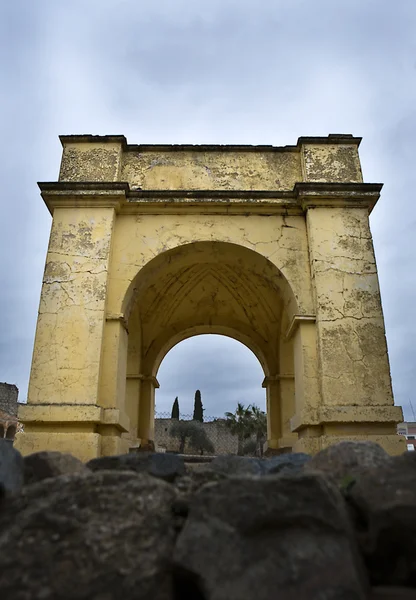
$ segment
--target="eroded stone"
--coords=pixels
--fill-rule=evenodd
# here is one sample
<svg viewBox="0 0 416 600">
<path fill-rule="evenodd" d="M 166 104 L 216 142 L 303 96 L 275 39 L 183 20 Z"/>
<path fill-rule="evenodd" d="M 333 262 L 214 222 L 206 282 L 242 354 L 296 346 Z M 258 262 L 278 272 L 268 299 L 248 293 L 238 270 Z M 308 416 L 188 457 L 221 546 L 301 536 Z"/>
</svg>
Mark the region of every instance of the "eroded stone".
<svg viewBox="0 0 416 600">
<path fill-rule="evenodd" d="M 21 494 L 4 505 L 0 513 L 0 583 L 1 595 L 4 600 L 30 600 L 37 598 L 56 600 L 106 598 L 171 600 L 172 596 L 172 584 L 169 566 L 175 535 L 172 517 L 172 506 L 176 496 L 174 489 L 164 482 L 144 474 L 101 471 L 95 473 L 64 475 L 26 487 Z"/>
<path fill-rule="evenodd" d="M 389 456 L 383 448 L 377 444 L 369 441 L 343 441 L 322 450 L 313 457 L 305 466 L 305 470 L 315 470 L 323 472 L 328 477 L 337 482 L 341 482 L 346 478 L 352 477 L 360 469 L 385 465 L 389 461 Z"/>
<path fill-rule="evenodd" d="M 148 474 L 166 481 L 174 481 L 177 476 L 185 475 L 186 471 L 184 462 L 182 458 L 174 454 L 166 453 L 151 453 L 141 452 L 139 453 L 132 453 L 116 456 L 103 457 L 91 460 L 86 464 L 90 469 L 94 471 L 105 469 L 106 470 L 125 470 L 134 471 L 137 473 L 148 473 Z"/>
<path fill-rule="evenodd" d="M 321 475 L 304 475 L 255 478 L 231 478 L 219 483 L 203 487 L 192 501 L 188 518 L 176 544 L 174 560 L 184 576 L 199 582 L 201 596 L 209 600 L 267 600 L 277 596 L 284 600 L 298 598 L 365 599 L 366 579 L 353 539 L 351 526 L 340 492 Z"/>
<path fill-rule="evenodd" d="M 30 484 L 35 483 L 44 479 L 54 477 L 65 474 L 86 472 L 87 468 L 80 460 L 70 454 L 57 452 L 45 452 L 34 453 L 24 457 L 24 484 Z"/>
<path fill-rule="evenodd" d="M 416 534 L 416 459 L 411 452 L 401 456 L 390 458 L 383 464 L 359 471 L 346 488 L 345 495 L 355 515 L 357 535 L 373 585 L 383 585 L 413 586 L 416 580 L 416 548 L 414 541 Z"/>
<path fill-rule="evenodd" d="M 23 459 L 20 453 L 15 449 L 10 441 L 4 439 L 0 439 L 0 497 L 6 495 L 18 493 L 23 485 Z"/>
</svg>

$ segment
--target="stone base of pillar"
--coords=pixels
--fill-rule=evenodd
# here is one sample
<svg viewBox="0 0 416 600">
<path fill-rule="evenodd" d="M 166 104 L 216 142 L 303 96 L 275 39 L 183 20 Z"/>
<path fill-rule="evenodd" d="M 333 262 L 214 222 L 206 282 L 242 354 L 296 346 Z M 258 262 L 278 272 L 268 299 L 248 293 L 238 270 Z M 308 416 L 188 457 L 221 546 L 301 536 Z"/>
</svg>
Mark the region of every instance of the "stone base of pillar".
<svg viewBox="0 0 416 600">
<path fill-rule="evenodd" d="M 101 449 L 101 437 L 99 433 L 74 431 L 61 433 L 54 431 L 31 431 L 27 427 L 25 431 L 17 434 L 15 439 L 14 446 L 22 455 L 26 455 L 43 451 L 56 451 L 64 453 L 69 453 L 84 462 L 97 457 L 102 456 Z"/>
<path fill-rule="evenodd" d="M 362 407 L 352 406 L 322 406 L 318 409 L 306 411 L 299 415 L 295 415 L 291 420 L 291 429 L 298 434 L 298 439 L 293 446 L 293 451 L 314 454 L 327 447 L 345 440 L 358 441 L 372 441 L 380 445 L 391 455 L 402 454 L 406 449 L 406 441 L 404 437 L 397 434 L 397 423 L 401 422 L 403 418 L 401 408 L 394 406 L 375 406 Z"/>
<path fill-rule="evenodd" d="M 293 444 L 296 440 L 296 436 L 290 436 L 286 438 L 281 438 L 278 440 L 267 440 L 263 447 L 263 455 L 267 457 L 270 456 L 285 454 L 292 452 L 292 448 Z"/>
<path fill-rule="evenodd" d="M 25 429 L 15 437 L 15 447 L 24 455 L 42 451 L 57 451 L 71 454 L 83 461 L 99 457 L 120 454 L 128 452 L 129 443 L 120 436 L 123 432 L 128 431 L 129 425 L 128 418 L 117 409 L 111 408 L 107 409 L 96 405 L 21 405 L 19 409 L 19 419 Z"/>
<path fill-rule="evenodd" d="M 139 439 L 138 438 L 137 443 L 138 444 L 131 447 L 130 446 L 128 451 L 131 453 L 132 452 L 155 452 L 155 444 L 153 440 L 143 439 Z"/>
<path fill-rule="evenodd" d="M 395 434 L 387 435 L 383 434 L 375 435 L 368 434 L 354 435 L 344 435 L 323 435 L 316 437 L 302 437 L 296 442 L 293 448 L 293 452 L 302 452 L 313 455 L 325 448 L 343 441 L 371 441 L 378 444 L 390 455 L 399 455 L 406 451 L 406 439 L 402 436 Z"/>
</svg>

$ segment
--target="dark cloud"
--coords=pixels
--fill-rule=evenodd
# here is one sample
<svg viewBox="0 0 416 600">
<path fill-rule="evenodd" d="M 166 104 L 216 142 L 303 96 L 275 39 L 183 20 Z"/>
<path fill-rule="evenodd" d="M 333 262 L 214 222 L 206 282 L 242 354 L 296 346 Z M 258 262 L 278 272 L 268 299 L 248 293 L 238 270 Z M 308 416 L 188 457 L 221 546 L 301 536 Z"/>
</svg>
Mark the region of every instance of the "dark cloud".
<svg viewBox="0 0 416 600">
<path fill-rule="evenodd" d="M 61 133 L 124 133 L 131 142 L 197 142 L 291 144 L 301 135 L 341 132 L 364 136 L 361 152 L 365 180 L 386 182 L 381 200 L 371 217 L 387 330 L 396 402 L 404 405 L 408 418 L 416 384 L 415 353 L 416 324 L 411 312 L 416 303 L 415 246 L 414 231 L 416 212 L 412 189 L 416 93 L 416 4 L 411 0 L 392 3 L 375 0 L 290 0 L 208 0 L 204 2 L 160 0 L 154 3 L 130 0 L 75 0 L 68 2 L 14 0 L 0 5 L 0 72 L 2 124 L 2 212 L 0 245 L 0 379 L 17 383 L 25 397 L 50 220 L 34 182 L 57 179 L 61 149 L 57 136 Z M 229 396 L 235 387 L 203 370 L 207 389 Z M 174 395 L 193 397 L 193 383 L 186 387 L 189 375 L 182 377 L 183 393 L 171 390 Z M 162 366 L 175 364 L 175 348 Z M 241 394 L 252 385 L 246 380 L 240 382 Z M 214 340 L 205 347 L 218 357 Z M 243 361 L 243 355 L 233 349 L 233 358 Z M 230 352 L 221 350 L 225 361 Z"/>
</svg>

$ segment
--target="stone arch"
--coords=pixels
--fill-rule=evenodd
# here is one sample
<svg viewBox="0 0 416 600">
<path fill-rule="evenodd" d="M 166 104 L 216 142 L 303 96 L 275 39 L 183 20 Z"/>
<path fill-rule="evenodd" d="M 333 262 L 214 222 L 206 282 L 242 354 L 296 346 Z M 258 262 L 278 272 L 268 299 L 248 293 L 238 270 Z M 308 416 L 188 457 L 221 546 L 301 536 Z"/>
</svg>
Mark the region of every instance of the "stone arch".
<svg viewBox="0 0 416 600">
<path fill-rule="evenodd" d="M 295 286 L 291 284 L 281 269 L 267 257 L 245 246 L 227 241 L 221 241 L 217 239 L 213 241 L 201 240 L 174 246 L 159 253 L 140 268 L 126 289 L 120 308 L 120 312 L 128 320 L 132 307 L 136 304 L 136 300 L 151 273 L 155 276 L 166 269 L 166 261 L 173 270 L 175 263 L 178 269 L 189 261 L 189 254 L 192 253 L 192 262 L 196 265 L 204 262 L 208 251 L 213 257 L 220 259 L 225 253 L 237 263 L 243 263 L 247 258 L 250 263 L 250 258 L 257 261 L 259 267 L 275 284 L 281 291 L 289 310 L 295 315 L 299 310 L 298 299 L 294 292 Z"/>
<path fill-rule="evenodd" d="M 123 310 L 128 336 L 126 408 L 140 439 L 151 439 L 153 434 L 154 394 L 158 383 L 155 377 L 162 359 L 174 345 L 191 336 L 206 333 L 214 333 L 229 336 L 245 344 L 257 357 L 265 374 L 264 385 L 266 389 L 269 439 L 276 445 L 282 437 L 293 438 L 287 417 L 283 427 L 283 412 L 291 417 L 294 412 L 294 384 L 282 391 L 281 377 L 293 380 L 293 349 L 291 341 L 282 344 L 288 324 L 298 312 L 298 303 L 290 285 L 279 269 L 266 258 L 257 252 L 235 244 L 214 241 L 185 244 L 161 253 L 139 270 L 126 295 Z M 289 354 L 284 361 L 286 372 L 282 374 L 282 349 Z"/>
<path fill-rule="evenodd" d="M 196 336 L 210 334 L 220 335 L 231 338 L 241 343 L 245 346 L 252 352 L 259 362 L 262 368 L 265 377 L 269 376 L 270 370 L 266 358 L 260 346 L 252 338 L 237 330 L 225 325 L 201 325 L 186 329 L 169 337 L 167 342 L 158 346 L 160 349 L 153 362 L 154 368 L 152 375 L 157 376 L 160 367 L 167 354 L 178 344 L 185 340 Z"/>
</svg>

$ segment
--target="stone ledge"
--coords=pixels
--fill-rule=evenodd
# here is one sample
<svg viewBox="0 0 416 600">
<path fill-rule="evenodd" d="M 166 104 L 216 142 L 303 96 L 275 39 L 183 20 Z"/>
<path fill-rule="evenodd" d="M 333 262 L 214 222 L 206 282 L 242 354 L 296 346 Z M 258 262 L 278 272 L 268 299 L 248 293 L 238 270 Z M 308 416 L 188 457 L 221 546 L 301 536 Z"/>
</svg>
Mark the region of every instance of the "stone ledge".
<svg viewBox="0 0 416 600">
<path fill-rule="evenodd" d="M 354 145 L 358 147 L 362 141 L 362 137 L 357 137 L 350 134 L 330 134 L 327 136 L 304 136 L 298 137 L 296 145 L 276 146 L 271 145 L 219 144 L 129 144 L 126 137 L 121 134 L 100 135 L 86 134 L 74 134 L 70 135 L 60 135 L 59 138 L 63 147 L 69 144 L 120 144 L 125 152 L 168 151 L 176 152 L 180 151 L 205 152 L 266 152 L 279 152 L 298 151 L 302 145 Z"/>
<path fill-rule="evenodd" d="M 45 424 L 60 423 L 65 424 L 88 423 L 108 425 L 113 425 L 122 431 L 129 431 L 130 425 L 129 418 L 121 410 L 114 408 L 106 408 L 95 405 L 75 405 L 21 405 L 19 408 L 19 420 L 24 424 Z"/>
<path fill-rule="evenodd" d="M 371 212 L 380 195 L 382 184 L 374 183 L 353 183 L 297 182 L 292 190 L 181 190 L 147 190 L 131 189 L 127 182 L 83 182 L 62 181 L 58 182 L 39 182 L 42 197 L 52 215 L 54 208 L 88 207 L 103 208 L 113 208 L 118 212 L 128 213 L 170 211 L 223 212 L 274 214 L 280 213 L 301 215 L 310 208 L 323 207 L 365 208 Z"/>
<path fill-rule="evenodd" d="M 402 421 L 402 411 L 401 407 L 395 406 L 368 406 L 364 407 L 354 406 L 341 406 L 333 407 L 325 406 L 318 409 L 305 412 L 299 415 L 295 415 L 291 420 L 291 431 L 296 432 L 303 428 L 310 426 L 315 426 L 330 423 L 365 423 L 396 424 Z"/>
<path fill-rule="evenodd" d="M 294 315 L 292 320 L 286 333 L 286 338 L 287 340 L 291 339 L 296 331 L 299 327 L 301 323 L 304 324 L 315 324 L 316 320 L 316 315 Z"/>
</svg>

